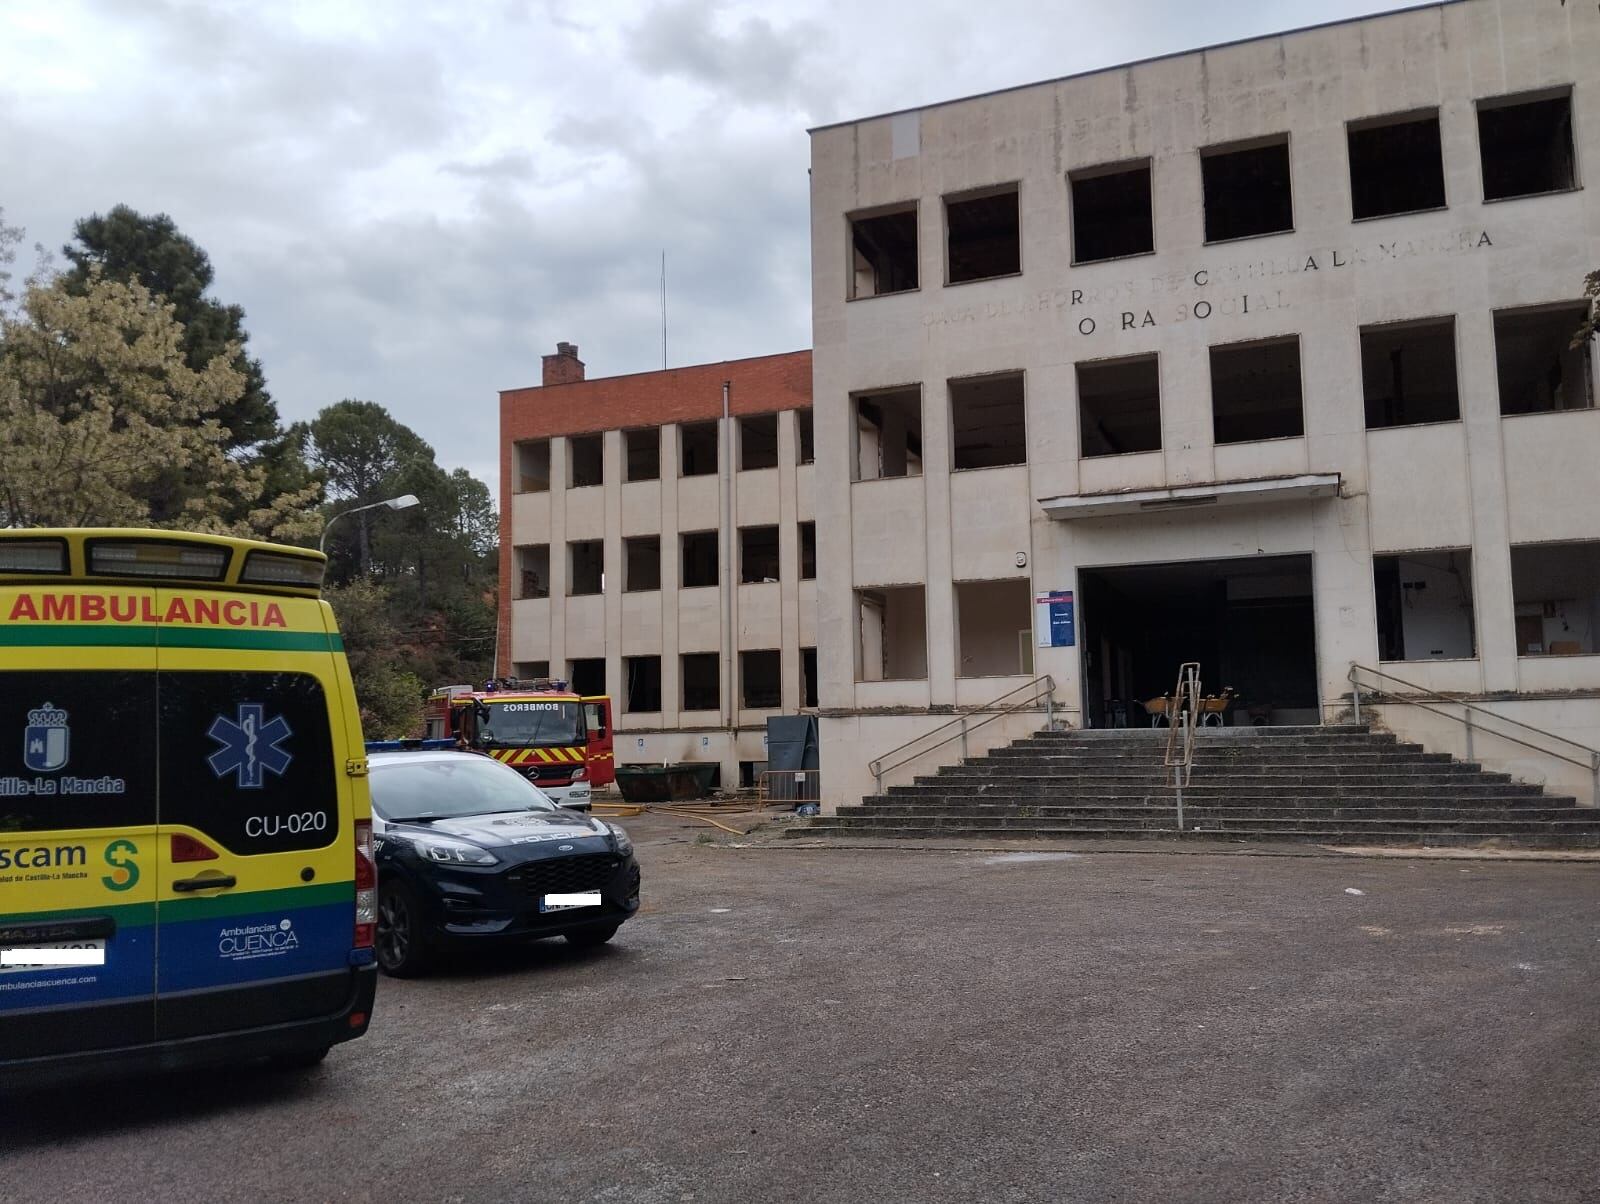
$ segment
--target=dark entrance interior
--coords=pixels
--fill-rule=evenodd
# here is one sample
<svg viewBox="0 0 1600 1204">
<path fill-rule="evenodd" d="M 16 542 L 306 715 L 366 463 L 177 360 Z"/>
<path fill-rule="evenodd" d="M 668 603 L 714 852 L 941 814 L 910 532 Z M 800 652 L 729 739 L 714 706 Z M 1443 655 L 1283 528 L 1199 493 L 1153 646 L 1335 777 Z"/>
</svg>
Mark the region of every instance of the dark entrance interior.
<svg viewBox="0 0 1600 1204">
<path fill-rule="evenodd" d="M 1203 693 L 1215 696 L 1230 686 L 1237 695 L 1224 720 L 1227 725 L 1319 723 L 1311 556 L 1298 555 L 1080 570 L 1086 724 L 1095 727 L 1150 725 L 1143 701 L 1172 693 L 1181 663 L 1199 661 Z"/>
</svg>

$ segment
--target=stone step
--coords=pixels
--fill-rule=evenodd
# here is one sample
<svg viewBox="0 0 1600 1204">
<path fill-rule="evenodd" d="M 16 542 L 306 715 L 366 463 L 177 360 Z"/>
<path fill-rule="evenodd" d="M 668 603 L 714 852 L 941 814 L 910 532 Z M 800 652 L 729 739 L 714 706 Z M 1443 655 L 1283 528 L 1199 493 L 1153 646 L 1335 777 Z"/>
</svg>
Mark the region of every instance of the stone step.
<svg viewBox="0 0 1600 1204">
<path fill-rule="evenodd" d="M 1247 793 L 1289 798 L 1334 795 L 1362 796 L 1377 793 L 1416 794 L 1440 793 L 1518 797 L 1543 794 L 1541 787 L 1501 780 L 1468 777 L 1403 779 L 1378 776 L 1332 782 L 1322 779 L 1260 777 L 1232 780 L 1196 776 L 1183 790 L 1198 797 Z M 923 796 L 934 794 L 956 797 L 1048 797 L 1053 795 L 1112 794 L 1121 791 L 1173 793 L 1171 780 L 1160 778 L 1098 778 L 1064 779 L 1050 776 L 1032 777 L 1017 776 L 987 780 L 934 779 L 889 788 L 885 797 Z"/>
<path fill-rule="evenodd" d="M 1565 826 L 1575 830 L 1600 830 L 1600 814 L 1586 814 L 1579 808 L 1531 808 L 1509 812 L 1501 809 L 1433 807 L 1307 808 L 1244 807 L 1223 809 L 1185 806 L 1186 824 L 1213 823 L 1222 826 L 1261 822 L 1339 826 L 1378 823 L 1469 823 L 1508 827 L 1532 824 Z M 1102 822 L 1110 820 L 1173 825 L 1176 813 L 1172 806 L 1088 805 L 1031 809 L 1021 812 L 963 810 L 913 809 L 886 811 L 846 808 L 833 817 L 839 822 L 868 827 L 896 826 L 915 823 L 933 826 L 965 825 L 1000 828 L 1033 826 L 1042 823 Z"/>
<path fill-rule="evenodd" d="M 1406 762 L 1397 766 L 1378 762 L 1359 762 L 1355 764 L 1255 764 L 1221 765 L 1197 761 L 1190 771 L 1194 777 L 1227 778 L 1288 778 L 1292 777 L 1337 778 L 1412 778 L 1416 777 L 1457 778 L 1481 777 L 1483 769 L 1435 761 Z M 1132 764 L 1088 765 L 1042 761 L 990 762 L 974 761 L 964 765 L 948 765 L 936 773 L 918 773 L 917 781 L 1023 777 L 1081 778 L 1156 777 L 1172 778 L 1169 765 Z"/>
<path fill-rule="evenodd" d="M 1326 844 L 1359 844 L 1453 846 L 1501 845 L 1518 847 L 1600 848 L 1600 832 L 1469 833 L 1404 827 L 1380 831 L 1327 828 L 1320 829 L 1238 828 L 1221 831 L 1178 833 L 1174 830 L 1110 824 L 1099 826 L 1044 826 L 1008 829 L 1003 833 L 981 828 L 907 826 L 866 831 L 847 825 L 813 821 L 809 826 L 795 826 L 785 831 L 789 838 L 826 837 L 891 839 L 970 838 L 1026 841 L 1044 839 L 1067 840 L 1090 839 L 1125 840 L 1160 839 L 1222 839 L 1230 841 L 1287 841 Z"/>
</svg>

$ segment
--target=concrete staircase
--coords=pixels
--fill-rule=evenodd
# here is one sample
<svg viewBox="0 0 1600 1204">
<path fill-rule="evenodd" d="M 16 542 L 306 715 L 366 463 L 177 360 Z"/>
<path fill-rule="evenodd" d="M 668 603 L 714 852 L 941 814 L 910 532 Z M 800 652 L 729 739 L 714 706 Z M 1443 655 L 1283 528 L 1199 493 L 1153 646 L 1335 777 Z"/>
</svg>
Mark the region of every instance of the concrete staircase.
<svg viewBox="0 0 1600 1204">
<path fill-rule="evenodd" d="M 1565 848 L 1600 848 L 1600 808 L 1577 807 L 1574 798 L 1546 795 L 1543 790 L 1366 729 L 1365 726 L 1200 729 L 1190 785 L 1184 790 L 1184 836 L 1234 840 L 1288 840 L 1338 844 L 1510 845 Z M 1042 731 L 958 766 L 951 766 L 789 831 L 794 836 L 1134 839 L 1177 835 L 1171 771 L 1164 768 L 1165 730 Z"/>
</svg>

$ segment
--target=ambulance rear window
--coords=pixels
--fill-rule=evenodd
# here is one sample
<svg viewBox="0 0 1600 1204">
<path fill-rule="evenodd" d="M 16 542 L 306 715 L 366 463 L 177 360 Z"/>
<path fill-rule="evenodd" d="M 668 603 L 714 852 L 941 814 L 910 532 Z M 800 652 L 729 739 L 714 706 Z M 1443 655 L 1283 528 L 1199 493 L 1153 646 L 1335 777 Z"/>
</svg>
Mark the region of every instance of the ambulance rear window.
<svg viewBox="0 0 1600 1204">
<path fill-rule="evenodd" d="M 41 831 L 148 826 L 156 824 L 156 673 L 129 671 L 74 671 L 0 670 L 0 839 L 8 831 Z"/>
<path fill-rule="evenodd" d="M 333 842 L 339 833 L 337 784 L 330 733 L 332 719 L 320 682 L 309 674 L 280 672 L 163 671 L 160 690 L 162 823 L 188 825 L 236 853 L 251 854 L 320 848 Z"/>
</svg>

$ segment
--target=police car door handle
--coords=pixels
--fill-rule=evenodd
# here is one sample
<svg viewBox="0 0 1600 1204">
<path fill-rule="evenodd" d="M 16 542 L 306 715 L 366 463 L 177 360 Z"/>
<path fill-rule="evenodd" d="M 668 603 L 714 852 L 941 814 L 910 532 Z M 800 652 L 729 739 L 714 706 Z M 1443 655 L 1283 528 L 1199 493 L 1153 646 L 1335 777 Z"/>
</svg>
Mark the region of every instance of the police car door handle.
<svg viewBox="0 0 1600 1204">
<path fill-rule="evenodd" d="M 176 892 L 189 892 L 212 889 L 227 889 L 237 885 L 237 878 L 232 875 L 212 875 L 172 881 L 171 889 Z"/>
</svg>

